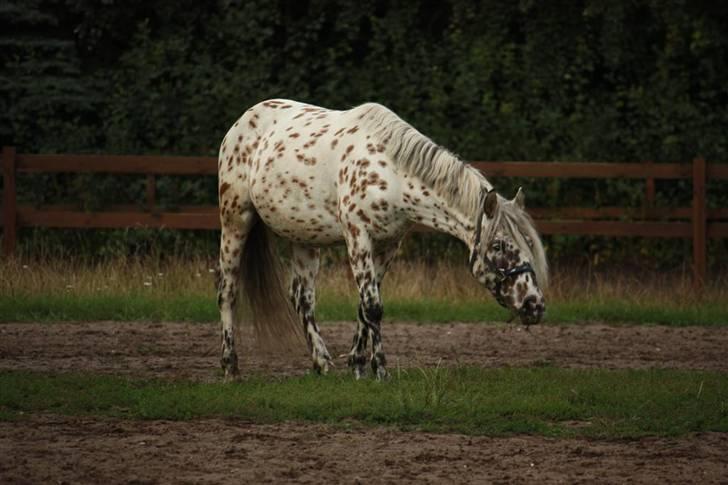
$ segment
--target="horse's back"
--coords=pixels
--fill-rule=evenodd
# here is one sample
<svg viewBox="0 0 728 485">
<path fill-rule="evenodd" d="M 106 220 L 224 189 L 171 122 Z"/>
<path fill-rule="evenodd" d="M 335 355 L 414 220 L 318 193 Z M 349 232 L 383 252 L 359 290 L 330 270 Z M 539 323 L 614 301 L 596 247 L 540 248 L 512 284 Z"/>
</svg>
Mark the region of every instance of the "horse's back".
<svg viewBox="0 0 728 485">
<path fill-rule="evenodd" d="M 338 111 L 284 99 L 273 99 L 261 102 L 247 110 L 228 132 L 220 150 L 220 180 L 243 192 L 266 224 L 279 234 L 294 240 L 317 244 L 329 244 L 342 240 L 341 217 L 342 204 L 349 208 L 355 193 L 359 204 L 377 207 L 380 202 L 396 195 L 396 171 L 373 131 L 371 120 L 376 116 L 388 116 L 389 110 L 375 103 L 367 103 L 345 111 Z"/>
</svg>

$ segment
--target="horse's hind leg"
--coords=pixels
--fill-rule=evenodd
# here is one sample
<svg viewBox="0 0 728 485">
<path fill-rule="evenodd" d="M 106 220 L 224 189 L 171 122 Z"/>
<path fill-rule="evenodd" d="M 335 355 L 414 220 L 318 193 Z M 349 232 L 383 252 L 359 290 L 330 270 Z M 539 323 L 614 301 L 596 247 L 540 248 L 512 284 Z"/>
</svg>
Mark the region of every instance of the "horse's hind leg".
<svg viewBox="0 0 728 485">
<path fill-rule="evenodd" d="M 292 274 L 289 295 L 292 303 L 301 321 L 315 371 L 321 373 L 326 373 L 332 363 L 331 358 L 314 317 L 315 309 L 315 279 L 319 269 L 320 249 L 293 244 L 292 259 Z"/>
<path fill-rule="evenodd" d="M 223 210 L 221 219 L 222 225 L 219 260 L 218 291 L 218 306 L 220 311 L 222 328 L 222 346 L 221 365 L 227 381 L 238 375 L 238 360 L 235 348 L 235 340 L 236 316 L 235 312 L 239 287 L 241 258 L 248 235 L 255 221 L 257 216 L 252 210 L 248 210 L 231 214 L 232 211 Z"/>
</svg>

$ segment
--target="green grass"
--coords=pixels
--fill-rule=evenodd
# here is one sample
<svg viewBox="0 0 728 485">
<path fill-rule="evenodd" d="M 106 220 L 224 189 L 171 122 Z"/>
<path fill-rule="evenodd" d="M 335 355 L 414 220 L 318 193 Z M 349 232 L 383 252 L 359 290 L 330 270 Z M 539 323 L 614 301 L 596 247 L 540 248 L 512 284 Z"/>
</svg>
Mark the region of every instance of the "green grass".
<svg viewBox="0 0 728 485">
<path fill-rule="evenodd" d="M 181 296 L 166 298 L 141 294 L 45 295 L 28 295 L 0 296 L 0 322 L 94 321 L 103 320 L 128 321 L 140 320 L 151 321 L 179 321 L 206 322 L 218 320 L 219 315 L 214 298 L 197 295 Z"/>
<path fill-rule="evenodd" d="M 667 370 L 569 370 L 553 368 L 520 368 L 498 369 L 456 368 L 394 370 L 392 379 L 383 383 L 370 380 L 354 381 L 348 374 L 338 373 L 322 377 L 313 375 L 279 379 L 254 377 L 232 384 L 173 381 L 130 380 L 116 377 L 67 374 L 48 375 L 24 372 L 0 372 L 0 419 L 20 419 L 29 413 L 111 416 L 132 419 L 161 419 L 184 420 L 207 417 L 234 417 L 259 422 L 303 421 L 350 425 L 388 425 L 406 429 L 490 435 L 526 433 L 550 436 L 583 436 L 613 438 L 681 434 L 706 431 L 728 431 L 728 376 L 716 373 Z"/>
<path fill-rule="evenodd" d="M 214 297 L 196 294 L 167 297 L 140 293 L 61 295 L 42 296 L 17 294 L 12 296 L 0 295 L 0 322 L 37 322 L 114 320 L 121 321 L 180 321 L 203 322 L 216 321 L 219 317 Z M 551 323 L 578 323 L 586 321 L 673 325 L 728 325 L 728 305 L 712 302 L 687 306 L 675 306 L 652 304 L 641 304 L 620 300 L 607 300 L 589 301 L 578 300 L 570 302 L 554 302 L 548 306 L 547 321 Z M 509 314 L 488 297 L 482 301 L 404 300 L 390 300 L 385 302 L 385 319 L 422 322 L 476 321 L 505 321 Z M 337 299 L 324 295 L 319 302 L 316 312 L 320 321 L 335 320 L 353 320 L 356 315 L 356 302 L 352 299 Z"/>
<path fill-rule="evenodd" d="M 187 259 L 173 256 L 168 258 L 114 258 L 94 263 L 72 259 L 32 259 L 22 261 L 10 258 L 0 261 L 0 321 L 80 321 L 107 320 L 186 321 L 205 322 L 218 320 L 213 273 L 216 262 L 204 259 Z M 728 325 L 728 279 L 715 277 L 712 284 L 697 292 L 686 274 L 623 271 L 618 268 L 606 273 L 586 272 L 570 267 L 552 269 L 552 280 L 547 291 L 547 322 L 558 323 L 593 321 L 679 325 Z M 509 314 L 497 305 L 489 293 L 469 274 L 464 266 L 443 261 L 435 264 L 418 261 L 395 261 L 383 287 L 386 319 L 422 322 L 468 321 L 504 321 Z M 356 289 L 346 261 L 323 263 L 317 282 L 319 321 L 336 320 L 353 320 L 356 315 Z"/>
<path fill-rule="evenodd" d="M 589 321 L 616 323 L 654 324 L 681 326 L 692 325 L 715 326 L 728 326 L 728 305 L 717 302 L 708 302 L 691 306 L 680 306 L 674 307 L 655 304 L 641 304 L 615 299 L 615 300 L 591 301 L 579 300 L 571 302 L 555 302 L 548 305 L 546 321 L 552 323 L 583 323 Z M 435 300 L 407 301 L 385 301 L 385 319 L 425 322 L 437 322 L 460 321 L 464 322 L 503 321 L 508 319 L 510 314 L 489 298 L 484 301 L 441 301 Z M 350 320 L 356 313 L 356 301 L 338 302 L 323 298 L 316 309 L 321 320 Z"/>
</svg>

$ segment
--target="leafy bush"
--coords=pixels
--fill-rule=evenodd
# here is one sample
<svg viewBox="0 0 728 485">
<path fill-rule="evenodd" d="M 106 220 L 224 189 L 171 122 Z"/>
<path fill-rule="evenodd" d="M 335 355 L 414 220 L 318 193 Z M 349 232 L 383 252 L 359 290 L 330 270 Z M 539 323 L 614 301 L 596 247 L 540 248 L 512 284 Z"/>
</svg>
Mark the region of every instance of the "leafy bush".
<svg viewBox="0 0 728 485">
<path fill-rule="evenodd" d="M 286 97 L 343 109 L 371 100 L 386 104 L 426 134 L 470 160 L 513 160 L 688 161 L 699 155 L 711 161 L 725 161 L 727 151 L 728 79 L 728 7 L 721 2 L 583 0 L 555 5 L 526 0 L 507 2 L 493 0 L 428 2 L 259 0 L 204 2 L 165 0 L 97 3 L 90 0 L 43 1 L 9 2 L 0 10 L 1 76 L 0 142 L 17 145 L 22 152 L 84 152 L 174 154 L 213 154 L 229 125 L 249 106 L 268 97 Z M 639 206 L 642 202 L 642 184 L 622 181 L 526 181 L 531 206 L 578 204 Z M 647 253 L 660 265 L 672 265 L 689 255 L 685 242 L 560 237 L 548 239 L 552 257 L 587 252 L 604 260 Z M 30 193 L 35 202 L 76 197 L 89 210 L 118 199 L 112 179 L 42 176 L 33 180 Z M 160 193 L 171 204 L 215 201 L 214 180 L 160 180 Z M 678 181 L 658 183 L 658 202 L 676 206 L 689 202 L 690 186 Z M 726 184 L 711 184 L 710 206 L 727 205 Z M 143 183 L 126 184 L 124 198 L 143 200 Z M 713 264 L 725 263 L 725 242 L 711 243 Z M 105 232 L 109 245 L 119 232 Z M 514 187 L 498 182 L 506 194 Z"/>
</svg>

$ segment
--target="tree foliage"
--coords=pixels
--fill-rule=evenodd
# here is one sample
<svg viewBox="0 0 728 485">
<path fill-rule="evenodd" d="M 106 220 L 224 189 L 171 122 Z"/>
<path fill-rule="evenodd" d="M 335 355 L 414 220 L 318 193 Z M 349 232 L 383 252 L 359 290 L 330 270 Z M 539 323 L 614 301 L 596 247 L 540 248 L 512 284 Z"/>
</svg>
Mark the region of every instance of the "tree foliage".
<svg viewBox="0 0 728 485">
<path fill-rule="evenodd" d="M 213 2 L 145 0 L 11 0 L 0 8 L 0 142 L 17 146 L 23 152 L 80 152 L 186 154 L 214 154 L 227 127 L 248 107 L 268 97 L 285 97 L 342 109 L 372 100 L 389 106 L 423 132 L 470 160 L 517 160 L 688 161 L 699 155 L 713 161 L 726 160 L 728 115 L 728 4 L 703 0 L 464 1 L 220 0 Z M 534 204 L 553 205 L 588 201 L 598 204 L 639 204 L 643 187 L 628 182 L 531 181 L 529 195 Z M 189 202 L 215 200 L 210 181 L 167 182 Z M 689 200 L 689 190 L 678 182 L 657 186 L 662 203 L 678 205 Z M 108 185 L 88 183 L 86 188 L 100 200 L 109 197 Z M 726 203 L 719 194 L 711 196 L 712 203 Z"/>
</svg>

